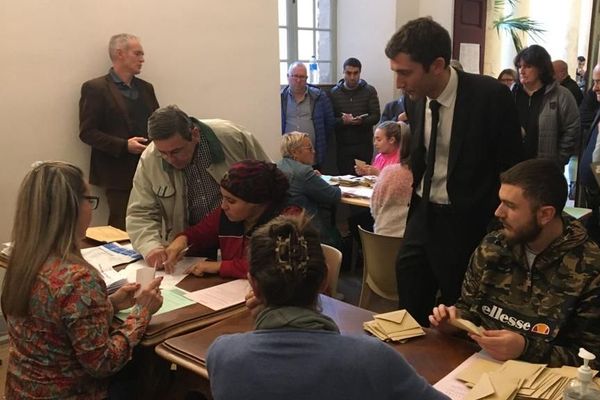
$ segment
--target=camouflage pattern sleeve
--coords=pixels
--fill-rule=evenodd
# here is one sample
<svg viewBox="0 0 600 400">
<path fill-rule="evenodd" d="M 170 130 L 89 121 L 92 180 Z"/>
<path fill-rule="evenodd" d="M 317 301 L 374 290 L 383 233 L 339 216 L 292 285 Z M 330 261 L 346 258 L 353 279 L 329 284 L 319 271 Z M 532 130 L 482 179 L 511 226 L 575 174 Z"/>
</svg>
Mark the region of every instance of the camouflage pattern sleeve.
<svg viewBox="0 0 600 400">
<path fill-rule="evenodd" d="M 526 348 L 519 358 L 531 362 L 544 362 L 552 366 L 570 365 L 575 366 L 581 365 L 581 361 L 578 356 L 579 348 L 583 347 L 597 356 L 596 360 L 591 362 L 590 366 L 594 369 L 600 369 L 600 336 L 600 275 L 593 279 L 584 293 L 579 297 L 577 305 L 554 341 L 549 341 L 535 337 L 526 337 Z M 596 257 L 595 263 L 600 264 L 600 257 Z"/>
<path fill-rule="evenodd" d="M 484 255 L 485 253 L 485 241 L 477 247 L 471 256 L 462 285 L 461 294 L 455 305 L 458 310 L 459 310 L 461 318 L 469 320 L 477 325 L 481 325 L 481 320 L 477 312 L 475 299 L 479 298 L 480 284 L 486 262 Z"/>
</svg>

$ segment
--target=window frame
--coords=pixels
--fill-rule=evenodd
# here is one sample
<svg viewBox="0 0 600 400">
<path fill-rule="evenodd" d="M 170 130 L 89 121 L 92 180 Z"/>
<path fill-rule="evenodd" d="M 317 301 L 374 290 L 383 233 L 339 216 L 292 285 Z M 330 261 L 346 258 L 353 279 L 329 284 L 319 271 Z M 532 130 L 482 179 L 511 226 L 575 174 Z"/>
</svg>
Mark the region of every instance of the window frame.
<svg viewBox="0 0 600 400">
<path fill-rule="evenodd" d="M 317 40 L 317 32 L 329 32 L 330 35 L 331 59 L 317 59 L 317 63 L 330 63 L 330 70 L 331 82 L 325 82 L 319 81 L 319 84 L 335 84 L 337 75 L 337 0 L 330 0 L 330 24 L 328 29 L 322 28 L 317 28 L 317 0 L 311 0 L 313 3 L 313 28 L 298 27 L 297 13 L 297 0 L 285 0 L 286 12 L 286 25 L 279 25 L 279 18 L 278 21 L 278 33 L 281 28 L 287 29 L 287 54 L 284 59 L 280 53 L 279 63 L 281 69 L 281 63 L 286 63 L 288 68 L 293 62 L 298 61 L 306 63 L 307 69 L 311 59 L 300 59 L 298 56 L 298 31 L 313 31 L 313 48 L 316 56 L 318 55 Z"/>
</svg>

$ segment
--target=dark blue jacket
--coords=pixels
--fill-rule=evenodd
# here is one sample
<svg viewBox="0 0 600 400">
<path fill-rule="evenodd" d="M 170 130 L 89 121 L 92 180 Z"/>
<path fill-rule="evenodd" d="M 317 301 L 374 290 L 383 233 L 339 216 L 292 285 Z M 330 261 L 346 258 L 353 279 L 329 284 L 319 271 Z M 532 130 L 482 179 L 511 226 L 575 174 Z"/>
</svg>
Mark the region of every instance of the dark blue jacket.
<svg viewBox="0 0 600 400">
<path fill-rule="evenodd" d="M 324 162 L 327 151 L 327 144 L 329 137 L 333 132 L 335 120 L 331 103 L 326 93 L 322 90 L 315 86 L 308 85 L 308 94 L 311 99 L 311 105 L 312 109 L 311 113 L 315 132 L 315 140 L 316 162 L 321 165 Z M 286 120 L 287 98 L 290 94 L 289 86 L 286 86 L 281 92 L 281 104 L 282 134 L 286 133 Z"/>
<path fill-rule="evenodd" d="M 398 117 L 401 113 L 405 112 L 404 101 L 404 96 L 400 96 L 398 100 L 395 100 L 387 103 L 384 108 L 383 112 L 381 116 L 380 123 L 387 121 L 392 121 L 397 122 Z"/>
</svg>

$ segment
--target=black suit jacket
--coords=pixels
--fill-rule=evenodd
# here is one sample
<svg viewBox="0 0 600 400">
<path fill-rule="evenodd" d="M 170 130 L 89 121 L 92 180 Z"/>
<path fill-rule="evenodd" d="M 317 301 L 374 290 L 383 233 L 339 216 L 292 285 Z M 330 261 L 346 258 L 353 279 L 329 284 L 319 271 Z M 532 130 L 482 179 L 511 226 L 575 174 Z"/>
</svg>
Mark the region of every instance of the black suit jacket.
<svg viewBox="0 0 600 400">
<path fill-rule="evenodd" d="M 507 87 L 490 77 L 458 71 L 458 83 L 451 135 L 448 163 L 447 190 L 451 204 L 456 212 L 466 214 L 480 224 L 487 225 L 498 204 L 499 174 L 522 160 L 522 142 L 516 106 Z M 411 165 L 414 178 L 414 188 L 418 187 L 426 168 L 426 150 L 424 142 L 425 99 L 414 101 L 406 98 L 407 115 L 409 119 L 412 134 L 411 153 Z"/>
<path fill-rule="evenodd" d="M 92 147 L 90 167 L 90 183 L 104 187 L 127 190 L 131 189 L 133 176 L 139 159 L 139 155 L 130 154 L 127 150 L 127 141 L 130 137 L 137 136 L 147 137 L 147 132 L 140 134 L 133 134 L 133 123 L 129 116 L 125 100 L 108 73 L 107 75 L 87 81 L 82 85 L 79 106 L 80 128 L 79 138 Z M 135 77 L 141 99 L 151 113 L 159 106 L 152 84 Z"/>
</svg>

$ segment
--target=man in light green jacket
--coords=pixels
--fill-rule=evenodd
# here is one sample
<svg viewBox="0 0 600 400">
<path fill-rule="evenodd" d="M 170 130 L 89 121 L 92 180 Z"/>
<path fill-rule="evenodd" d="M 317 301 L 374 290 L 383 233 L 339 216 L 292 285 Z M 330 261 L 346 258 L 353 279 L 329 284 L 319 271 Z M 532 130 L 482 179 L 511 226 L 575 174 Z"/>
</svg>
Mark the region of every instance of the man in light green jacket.
<svg viewBox="0 0 600 400">
<path fill-rule="evenodd" d="M 207 214 L 220 205 L 221 197 L 219 187 L 220 180 L 233 163 L 246 159 L 270 160 L 254 136 L 242 127 L 226 120 L 214 119 L 201 121 L 189 116 L 176 106 L 172 105 L 155 111 L 148 120 L 148 137 L 153 141 L 142 154 L 134 177 L 127 212 L 126 225 L 133 247 L 142 254 L 148 264 L 159 268 L 166 259 L 165 247 L 177 234 L 189 226 L 197 223 Z"/>
</svg>

